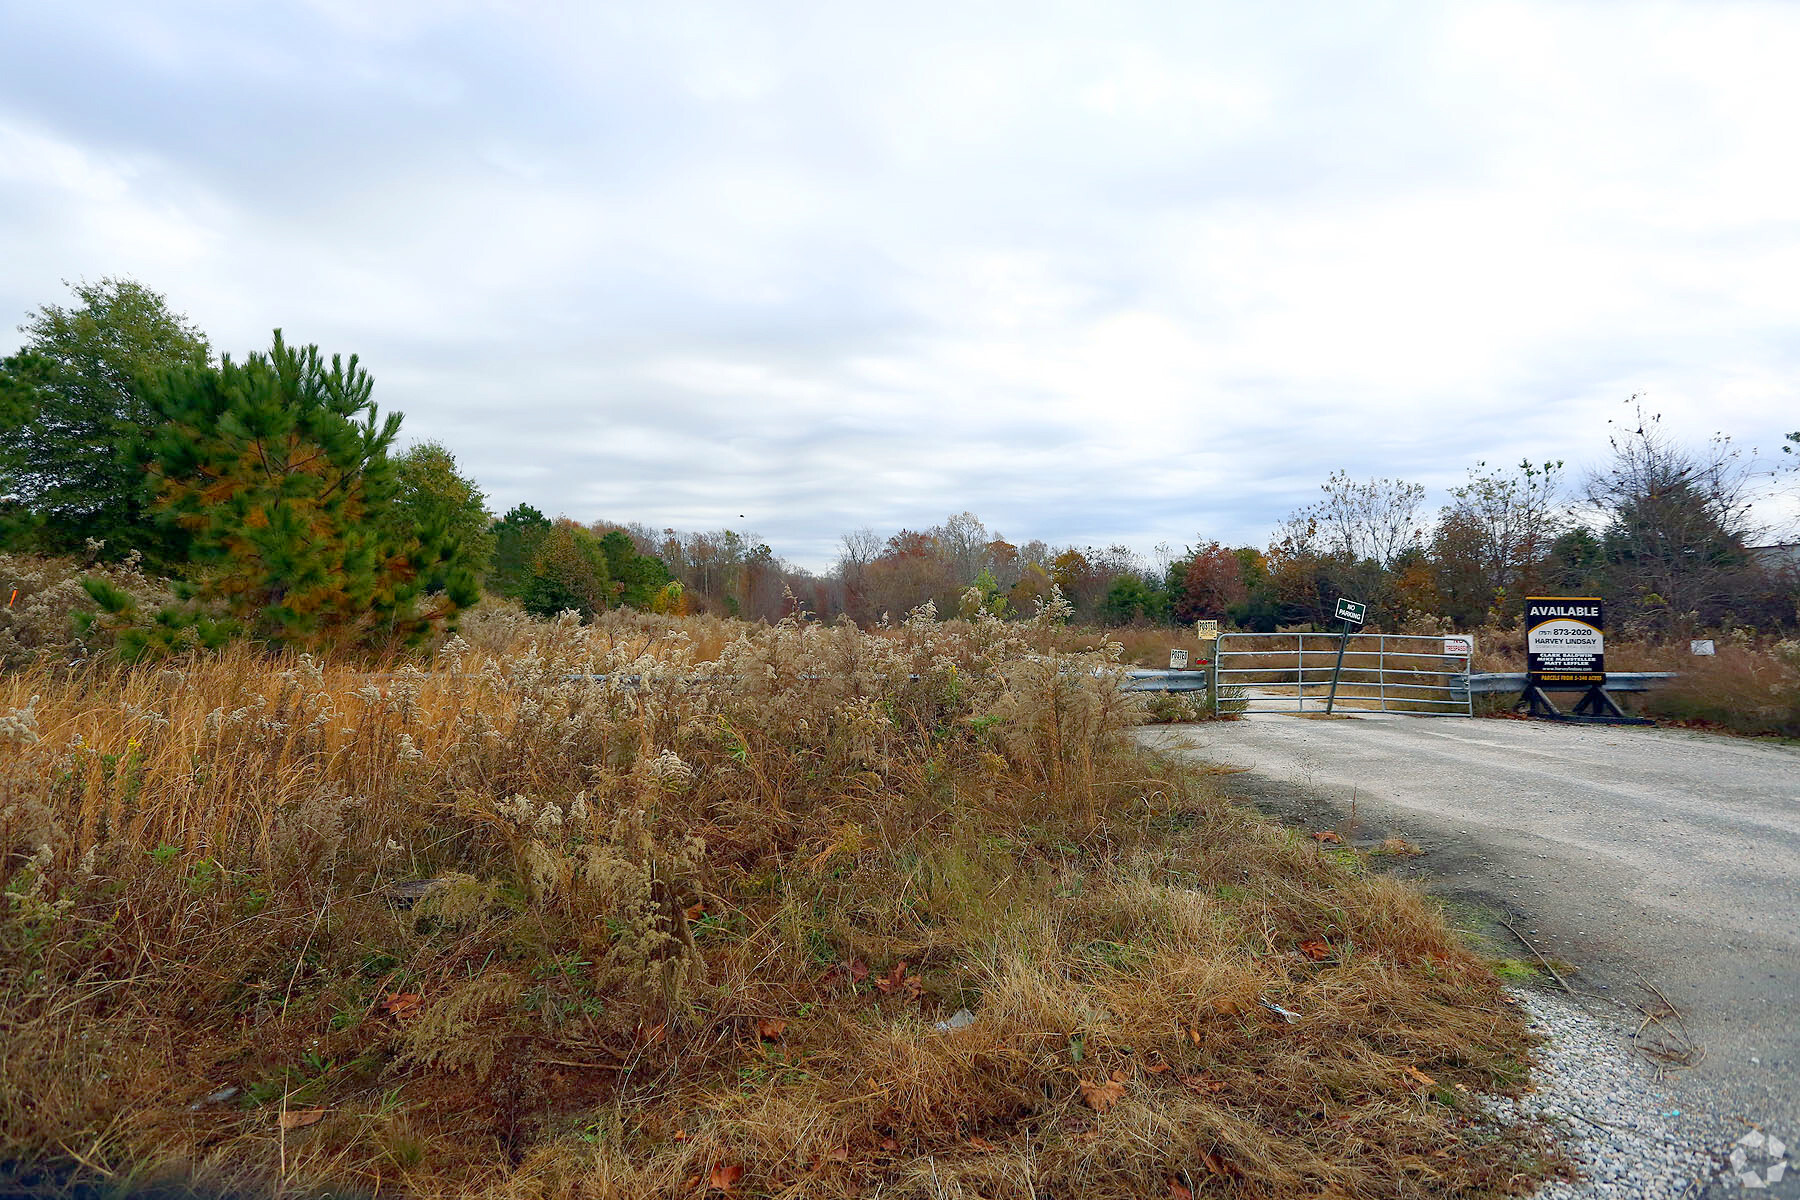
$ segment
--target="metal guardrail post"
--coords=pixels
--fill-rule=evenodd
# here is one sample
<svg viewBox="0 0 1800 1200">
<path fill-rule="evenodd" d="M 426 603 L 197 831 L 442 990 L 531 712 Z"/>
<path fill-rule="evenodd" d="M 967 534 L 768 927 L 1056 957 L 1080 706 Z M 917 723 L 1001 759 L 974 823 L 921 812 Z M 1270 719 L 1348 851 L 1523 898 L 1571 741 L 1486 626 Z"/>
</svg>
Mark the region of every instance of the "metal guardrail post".
<svg viewBox="0 0 1800 1200">
<path fill-rule="evenodd" d="M 1297 711 L 1304 713 L 1304 685 L 1305 663 L 1304 633 L 1296 633 L 1296 645 L 1297 659 L 1296 682 Z"/>
<path fill-rule="evenodd" d="M 1385 662 L 1385 650 L 1386 634 L 1378 634 L 1378 684 L 1380 703 L 1380 711 L 1384 713 L 1387 711 L 1386 702 L 1386 690 L 1387 684 Z"/>
<path fill-rule="evenodd" d="M 1229 634 L 1221 633 L 1214 643 L 1213 662 L 1211 668 L 1210 688 L 1215 719 L 1220 715 L 1221 696 L 1220 691 L 1220 670 Z"/>
</svg>

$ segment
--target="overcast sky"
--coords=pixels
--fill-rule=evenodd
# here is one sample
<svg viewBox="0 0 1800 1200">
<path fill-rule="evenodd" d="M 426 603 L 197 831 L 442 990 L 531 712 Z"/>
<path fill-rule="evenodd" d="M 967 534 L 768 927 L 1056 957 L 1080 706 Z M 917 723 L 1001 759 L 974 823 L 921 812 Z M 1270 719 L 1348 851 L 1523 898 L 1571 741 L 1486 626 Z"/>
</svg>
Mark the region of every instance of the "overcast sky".
<svg viewBox="0 0 1800 1200">
<path fill-rule="evenodd" d="M 1722 431 L 1769 451 L 1800 415 L 1800 5 L 1181 3 L 484 5 L 453 3 L 0 3 L 0 352 L 29 309 L 68 297 L 59 280 L 125 274 L 154 287 L 233 353 L 267 346 L 270 330 L 361 356 L 410 437 L 442 439 L 502 510 L 522 500 L 570 517 L 755 530 L 795 563 L 822 568 L 847 528 L 924 526 L 967 508 L 1016 541 L 1259 542 L 1336 468 L 1451 487 L 1476 460 L 1601 459 L 1608 420 L 1637 391 L 1684 437 Z"/>
</svg>

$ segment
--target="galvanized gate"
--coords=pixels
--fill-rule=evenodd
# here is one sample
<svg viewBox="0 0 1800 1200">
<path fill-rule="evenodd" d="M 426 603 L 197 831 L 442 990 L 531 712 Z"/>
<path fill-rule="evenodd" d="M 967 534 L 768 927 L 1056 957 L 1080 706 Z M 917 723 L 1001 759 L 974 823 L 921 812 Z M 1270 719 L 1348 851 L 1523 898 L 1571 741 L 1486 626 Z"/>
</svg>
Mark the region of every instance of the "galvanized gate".
<svg viewBox="0 0 1800 1200">
<path fill-rule="evenodd" d="M 1469 675 L 1474 639 L 1459 635 L 1443 636 L 1356 634 L 1349 637 L 1333 711 L 1405 713 L 1472 716 Z M 1219 636 L 1215 651 L 1215 713 L 1324 713 L 1340 641 L 1336 633 L 1226 633 Z"/>
</svg>

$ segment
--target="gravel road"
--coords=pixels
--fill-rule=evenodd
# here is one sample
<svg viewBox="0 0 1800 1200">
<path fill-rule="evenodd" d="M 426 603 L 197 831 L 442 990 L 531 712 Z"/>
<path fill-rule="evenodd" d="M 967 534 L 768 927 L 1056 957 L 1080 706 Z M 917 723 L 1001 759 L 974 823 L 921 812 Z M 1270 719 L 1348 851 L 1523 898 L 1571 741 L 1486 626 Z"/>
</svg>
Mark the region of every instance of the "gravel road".
<svg viewBox="0 0 1800 1200">
<path fill-rule="evenodd" d="M 1758 1128 L 1791 1147 L 1800 1142 L 1800 749 L 1673 730 L 1563 725 L 1500 719 L 1365 717 L 1324 720 L 1262 715 L 1248 720 L 1145 729 L 1143 740 L 1246 770 L 1225 779 L 1245 798 L 1293 823 L 1338 829 L 1363 846 L 1401 835 L 1427 851 L 1402 868 L 1444 896 L 1510 922 L 1566 972 L 1587 1014 L 1617 1030 L 1632 1031 L 1643 1017 L 1629 1003 L 1653 1000 L 1643 984 L 1654 984 L 1683 1014 L 1701 1060 L 1658 1081 L 1641 1060 L 1631 1065 L 1644 1088 L 1667 1094 L 1670 1149 L 1678 1158 L 1699 1150 L 1722 1162 L 1736 1139 Z M 1773 1187 L 1747 1194 L 1800 1197 L 1800 1168 Z M 1595 1077 L 1598 1093 L 1618 1093 L 1617 1079 Z M 1706 1194 L 1736 1191 L 1728 1171 Z M 1565 1021 L 1573 1038 L 1591 1034 Z"/>
</svg>

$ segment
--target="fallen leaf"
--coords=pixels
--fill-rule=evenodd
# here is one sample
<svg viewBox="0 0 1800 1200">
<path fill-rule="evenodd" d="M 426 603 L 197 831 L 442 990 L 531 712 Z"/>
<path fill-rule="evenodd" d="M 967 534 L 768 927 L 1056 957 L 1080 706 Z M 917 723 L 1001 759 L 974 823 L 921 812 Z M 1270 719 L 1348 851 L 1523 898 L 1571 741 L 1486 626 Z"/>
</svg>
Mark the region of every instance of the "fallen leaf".
<svg viewBox="0 0 1800 1200">
<path fill-rule="evenodd" d="M 1222 997 L 1214 999 L 1211 1003 L 1212 1008 L 1219 1014 L 1231 1016 L 1240 1015 L 1246 1011 L 1245 1004 L 1235 999 Z"/>
<path fill-rule="evenodd" d="M 422 995 L 416 992 L 389 994 L 381 1004 L 382 1009 L 390 1015 L 402 1019 L 415 1015 L 422 1002 Z"/>
<path fill-rule="evenodd" d="M 1400 1064 L 1402 1072 L 1406 1075 L 1411 1082 L 1403 1085 L 1411 1089 L 1418 1087 L 1437 1087 L 1437 1081 L 1432 1077 L 1409 1064 Z"/>
<path fill-rule="evenodd" d="M 992 1150 L 996 1149 L 994 1144 L 978 1136 L 970 1136 L 967 1143 L 972 1147 L 982 1150 Z"/>
<path fill-rule="evenodd" d="M 1115 1071 L 1110 1078 L 1099 1083 L 1090 1083 L 1086 1081 L 1079 1081 L 1079 1086 L 1084 1103 L 1097 1112 L 1106 1112 L 1124 1096 L 1126 1089 L 1123 1073 Z"/>
<path fill-rule="evenodd" d="M 1197 1027 L 1190 1025 L 1185 1025 L 1182 1027 L 1184 1033 L 1193 1045 L 1199 1046 L 1203 1040 L 1201 1032 Z"/>
<path fill-rule="evenodd" d="M 639 1026 L 637 1032 L 640 1043 L 645 1046 L 652 1046 L 661 1042 L 666 1034 L 666 1023 L 660 1023 L 649 1027 Z"/>
<path fill-rule="evenodd" d="M 846 981 L 853 986 L 863 981 L 869 973 L 867 966 L 858 957 L 847 961 L 841 961 L 826 970 L 820 977 L 819 982 L 825 984 L 841 980 Z"/>
<path fill-rule="evenodd" d="M 788 1024 L 784 1019 L 772 1017 L 764 1017 L 757 1022 L 757 1033 L 760 1040 L 774 1041 L 781 1037 Z"/>
<path fill-rule="evenodd" d="M 1343 842 L 1343 837 L 1334 831 L 1327 830 L 1325 831 L 1315 832 L 1310 835 L 1313 839 L 1321 843 L 1339 844 Z"/>
<path fill-rule="evenodd" d="M 1177 1180 L 1171 1179 L 1169 1183 L 1169 1192 L 1170 1200 L 1192 1200 L 1192 1191 Z"/>
<path fill-rule="evenodd" d="M 698 902 L 683 909 L 685 919 L 690 922 L 697 921 L 705 914 L 706 910 L 704 902 Z"/>
<path fill-rule="evenodd" d="M 688 1140 L 689 1134 L 684 1130 L 677 1130 L 672 1136 L 671 1140 L 678 1142 L 682 1142 Z"/>
<path fill-rule="evenodd" d="M 879 1144 L 882 1151 L 893 1152 L 898 1151 L 899 1145 L 897 1141 L 891 1137 L 884 1137 Z"/>
<path fill-rule="evenodd" d="M 1155 1063 L 1147 1064 L 1144 1069 L 1149 1073 L 1153 1075 L 1159 1075 L 1170 1072 L 1171 1068 L 1169 1064 L 1165 1062 L 1159 1062 Z"/>
<path fill-rule="evenodd" d="M 1311 961 L 1322 961 L 1332 956 L 1332 949 L 1328 943 L 1314 939 L 1301 942 L 1299 948 Z"/>
<path fill-rule="evenodd" d="M 281 1113 L 278 1119 L 279 1128 L 283 1130 L 292 1130 L 306 1127 L 316 1124 L 323 1119 L 326 1109 L 319 1108 L 304 1110 L 289 1110 Z"/>
<path fill-rule="evenodd" d="M 832 1147 L 822 1152 L 813 1154 L 809 1169 L 815 1174 L 822 1171 L 831 1163 L 847 1163 L 849 1157 L 847 1147 Z"/>
<path fill-rule="evenodd" d="M 1214 1152 L 1206 1151 L 1201 1153 L 1200 1158 L 1202 1163 L 1211 1174 L 1228 1177 L 1233 1177 L 1240 1173 L 1229 1162 Z"/>
<path fill-rule="evenodd" d="M 732 1192 L 744 1173 L 744 1166 L 735 1164 L 731 1165 L 719 1164 L 712 1167 L 708 1176 L 708 1191 Z"/>
<path fill-rule="evenodd" d="M 907 965 L 904 961 L 900 961 L 885 975 L 875 980 L 875 986 L 885 994 L 892 994 L 895 990 L 903 987 L 905 982 Z"/>
</svg>

